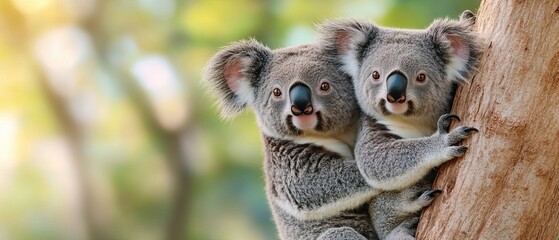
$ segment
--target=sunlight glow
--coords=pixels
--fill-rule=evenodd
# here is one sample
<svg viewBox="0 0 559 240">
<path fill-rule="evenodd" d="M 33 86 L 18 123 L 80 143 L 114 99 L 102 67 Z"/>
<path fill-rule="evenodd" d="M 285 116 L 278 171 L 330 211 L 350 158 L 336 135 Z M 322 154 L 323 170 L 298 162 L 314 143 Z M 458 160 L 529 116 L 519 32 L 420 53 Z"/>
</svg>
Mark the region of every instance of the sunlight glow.
<svg viewBox="0 0 559 240">
<path fill-rule="evenodd" d="M 17 162 L 16 161 L 17 150 L 16 146 L 18 142 L 18 136 L 20 125 L 20 123 L 15 115 L 9 114 L 0 114 L 0 137 L 0 159 L 0 192 L 7 187 L 11 186 L 12 177 L 13 177 Z"/>
<path fill-rule="evenodd" d="M 49 6 L 53 3 L 53 0 L 11 0 L 15 7 L 22 13 L 26 15 L 32 14 L 42 10 Z"/>
<path fill-rule="evenodd" d="M 158 120 L 163 127 L 169 130 L 174 130 L 183 126 L 188 116 L 188 106 L 186 102 L 182 85 L 177 74 L 167 59 L 161 56 L 146 56 L 137 61 L 132 67 L 131 72 L 137 79 L 144 91 L 145 91 L 155 115 Z"/>
<path fill-rule="evenodd" d="M 66 26 L 48 32 L 40 37 L 35 44 L 35 52 L 39 61 L 47 73 L 53 89 L 62 96 L 67 97 L 76 91 L 77 85 L 79 84 L 78 79 L 74 74 L 78 66 L 88 59 L 92 54 L 91 43 L 88 35 L 80 28 L 73 26 Z"/>
</svg>

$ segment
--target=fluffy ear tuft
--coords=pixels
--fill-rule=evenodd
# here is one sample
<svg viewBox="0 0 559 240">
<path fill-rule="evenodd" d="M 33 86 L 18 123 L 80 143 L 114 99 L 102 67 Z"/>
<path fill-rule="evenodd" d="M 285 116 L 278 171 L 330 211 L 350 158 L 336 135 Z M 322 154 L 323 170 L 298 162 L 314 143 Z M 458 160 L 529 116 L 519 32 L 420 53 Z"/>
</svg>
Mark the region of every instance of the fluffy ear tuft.
<svg viewBox="0 0 559 240">
<path fill-rule="evenodd" d="M 369 42 L 373 39 L 378 29 L 372 22 L 362 19 L 338 19 L 336 20 L 328 20 L 318 26 L 319 34 L 319 41 L 321 45 L 325 47 L 326 52 L 337 60 L 341 65 L 342 70 L 354 78 L 357 77 L 359 67 Z"/>
<path fill-rule="evenodd" d="M 475 22 L 475 16 L 471 11 L 466 11 L 460 16 L 460 21 L 445 19 L 436 20 L 428 27 L 428 33 L 437 48 L 442 54 L 447 66 L 447 79 L 460 83 L 467 82 L 470 77 L 476 72 L 479 61 L 480 45 L 479 40 L 476 35 L 471 31 Z"/>
<path fill-rule="evenodd" d="M 223 48 L 211 58 L 205 69 L 203 79 L 217 97 L 222 116 L 227 118 L 235 115 L 245 107 L 253 102 L 255 97 L 255 93 L 259 85 L 260 79 L 260 73 L 272 54 L 271 50 L 255 40 L 251 39 L 233 43 Z"/>
</svg>

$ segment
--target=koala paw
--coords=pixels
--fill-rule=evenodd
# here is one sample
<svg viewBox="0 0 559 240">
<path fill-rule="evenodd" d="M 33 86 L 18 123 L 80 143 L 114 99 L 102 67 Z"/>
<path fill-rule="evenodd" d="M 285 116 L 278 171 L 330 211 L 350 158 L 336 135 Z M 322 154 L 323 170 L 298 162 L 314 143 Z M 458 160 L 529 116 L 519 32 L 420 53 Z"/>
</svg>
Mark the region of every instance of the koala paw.
<svg viewBox="0 0 559 240">
<path fill-rule="evenodd" d="M 414 202 L 423 208 L 431 204 L 431 203 L 435 198 L 437 196 L 441 193 L 442 193 L 442 190 L 435 189 L 431 189 L 421 193 L 417 199 Z"/>
<path fill-rule="evenodd" d="M 471 127 L 463 126 L 461 126 L 451 131 L 447 136 L 447 143 L 452 146 L 454 146 L 461 142 L 463 140 L 469 137 L 473 134 L 479 132 L 478 129 Z"/>
<path fill-rule="evenodd" d="M 449 128 L 452 120 L 460 121 L 460 118 L 458 116 L 450 114 L 443 114 L 439 119 L 437 125 L 438 129 L 438 133 L 445 136 L 445 142 L 450 146 L 455 146 L 461 141 L 469 137 L 474 133 L 479 132 L 478 129 L 472 127 L 462 126 L 458 127 L 453 130 L 449 132 Z"/>
<path fill-rule="evenodd" d="M 461 141 L 468 138 L 475 133 L 480 132 L 476 128 L 465 126 L 460 126 L 456 128 L 449 132 L 449 128 L 452 120 L 460 121 L 460 118 L 458 116 L 450 114 L 443 114 L 439 119 L 437 124 L 438 130 L 438 134 L 443 138 L 444 146 L 445 150 L 444 155 L 449 158 L 459 157 L 463 155 L 469 149 L 464 146 L 457 146 Z"/>
<path fill-rule="evenodd" d="M 442 190 L 434 189 L 430 189 L 428 190 L 420 191 L 416 193 L 416 194 L 407 205 L 408 209 L 410 213 L 417 212 L 421 210 L 425 207 L 431 204 L 432 202 L 438 194 L 442 193 Z"/>
<path fill-rule="evenodd" d="M 452 158 L 459 157 L 463 156 L 468 149 L 467 147 L 463 146 L 451 146 L 447 148 L 446 156 L 450 156 Z"/>
</svg>

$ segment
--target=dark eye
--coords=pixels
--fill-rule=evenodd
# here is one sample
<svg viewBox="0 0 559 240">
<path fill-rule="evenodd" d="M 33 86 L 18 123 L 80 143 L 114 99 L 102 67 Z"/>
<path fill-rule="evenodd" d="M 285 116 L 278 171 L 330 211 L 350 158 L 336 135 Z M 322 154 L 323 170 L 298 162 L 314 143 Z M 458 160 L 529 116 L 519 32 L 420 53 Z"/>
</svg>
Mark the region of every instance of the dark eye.
<svg viewBox="0 0 559 240">
<path fill-rule="evenodd" d="M 323 91 L 327 91 L 331 88 L 330 87 L 329 83 L 324 82 L 324 84 L 323 82 L 320 86 L 320 90 Z"/>
<path fill-rule="evenodd" d="M 416 81 L 421 83 L 426 81 L 426 75 L 422 73 L 418 75 L 417 74 Z"/>
<path fill-rule="evenodd" d="M 278 97 L 282 95 L 282 93 L 280 89 L 279 88 L 275 88 L 274 90 L 273 88 L 273 95 L 276 97 Z"/>
<path fill-rule="evenodd" d="M 376 71 L 373 71 L 372 74 L 373 75 L 371 75 L 374 80 L 378 80 L 380 78 L 380 74 Z"/>
</svg>

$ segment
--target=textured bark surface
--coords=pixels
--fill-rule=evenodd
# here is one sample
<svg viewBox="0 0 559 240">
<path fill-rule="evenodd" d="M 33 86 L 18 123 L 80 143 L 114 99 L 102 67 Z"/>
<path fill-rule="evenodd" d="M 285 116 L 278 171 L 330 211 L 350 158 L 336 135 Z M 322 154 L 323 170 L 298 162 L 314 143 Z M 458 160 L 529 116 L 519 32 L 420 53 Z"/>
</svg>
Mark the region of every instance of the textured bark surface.
<svg viewBox="0 0 559 240">
<path fill-rule="evenodd" d="M 471 83 L 458 91 L 453 112 L 462 118 L 461 124 L 477 127 L 481 132 L 465 143 L 470 149 L 463 158 L 443 165 L 434 186 L 444 191 L 423 214 L 418 229 L 417 239 L 557 239 L 559 235 L 559 0 L 519 1 L 496 0 L 481 2 L 475 29 L 485 39 L 480 70 Z"/>
</svg>

